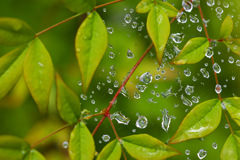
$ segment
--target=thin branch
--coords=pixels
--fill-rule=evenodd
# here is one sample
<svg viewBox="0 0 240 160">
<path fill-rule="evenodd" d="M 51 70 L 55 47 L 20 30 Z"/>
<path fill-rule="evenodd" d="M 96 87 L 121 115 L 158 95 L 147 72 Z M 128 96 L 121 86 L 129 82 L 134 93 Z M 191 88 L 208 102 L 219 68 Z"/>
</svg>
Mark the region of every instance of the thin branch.
<svg viewBox="0 0 240 160">
<path fill-rule="evenodd" d="M 31 148 L 35 148 L 34 147 L 42 142 L 53 135 L 57 133 L 70 126 L 68 123 L 67 125 L 65 125 L 57 130 L 48 135 L 35 143 L 32 145 L 31 144 Z"/>
<path fill-rule="evenodd" d="M 95 10 L 99 8 L 101 8 L 105 6 L 109 5 L 123 1 L 125 0 L 117 0 L 115 1 L 110 2 L 103 4 L 99 5 L 94 8 Z"/>
<path fill-rule="evenodd" d="M 77 14 L 75 15 L 60 22 L 45 29 L 35 34 L 35 37 L 37 37 L 42 34 L 60 25 L 75 18 L 81 15 L 82 14 Z"/>
<path fill-rule="evenodd" d="M 84 117 L 83 119 L 89 120 L 90 118 L 102 115 L 106 114 L 102 112 L 100 113 L 95 114 L 88 116 Z M 77 120 L 80 122 L 81 120 L 82 119 Z"/>
<path fill-rule="evenodd" d="M 229 119 L 227 115 L 226 110 L 222 110 L 224 111 L 224 114 L 230 129 L 232 135 L 234 135 L 234 133 L 231 125 Z"/>
<path fill-rule="evenodd" d="M 97 125 L 92 133 L 92 135 L 93 137 L 100 126 L 103 122 L 104 120 L 107 116 L 105 114 L 99 122 L 98 125 Z"/>
</svg>

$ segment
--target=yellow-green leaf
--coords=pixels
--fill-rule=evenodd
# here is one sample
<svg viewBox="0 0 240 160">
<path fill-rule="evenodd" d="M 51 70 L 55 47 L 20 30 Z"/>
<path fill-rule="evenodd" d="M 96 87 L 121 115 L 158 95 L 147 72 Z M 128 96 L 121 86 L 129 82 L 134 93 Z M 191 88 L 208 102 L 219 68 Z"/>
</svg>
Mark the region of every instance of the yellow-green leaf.
<svg viewBox="0 0 240 160">
<path fill-rule="evenodd" d="M 221 27 L 220 32 L 220 37 L 221 39 L 225 39 L 229 37 L 231 35 L 233 28 L 233 22 L 230 16 L 227 16 L 224 20 Z"/>
<path fill-rule="evenodd" d="M 0 99 L 4 97 L 13 87 L 16 83 L 22 74 L 23 67 L 23 63 L 26 52 L 26 46 L 22 46 L 8 53 L 2 57 L 0 59 Z"/>
<path fill-rule="evenodd" d="M 5 17 L 1 17 L 0 20 L 0 44 L 7 45 L 17 45 L 22 44 L 26 42 L 31 40 L 34 36 L 34 32 L 33 31 L 29 25 L 23 21 L 18 19 Z"/>
<path fill-rule="evenodd" d="M 27 153 L 28 152 L 30 151 L 30 145 L 28 143 L 21 139 L 16 137 L 10 136 L 0 136 L 0 159 L 3 160 L 22 160 Z"/>
<path fill-rule="evenodd" d="M 182 50 L 171 62 L 173 64 L 179 65 L 186 64 L 192 64 L 196 63 L 200 61 L 205 57 L 205 53 L 206 53 L 209 46 L 209 43 L 207 38 L 199 37 L 195 38 L 193 38 L 188 41 Z"/>
<path fill-rule="evenodd" d="M 26 57 L 24 63 L 24 77 L 28 88 L 33 98 L 37 104 L 39 108 L 40 111 L 44 114 L 46 114 L 49 101 L 49 97 L 52 86 L 53 79 L 54 73 L 52 61 L 50 56 L 47 50 L 42 42 L 37 38 L 35 38 L 29 45 L 29 46 Z"/>
<path fill-rule="evenodd" d="M 159 140 L 149 135 L 145 134 L 140 134 L 138 135 L 134 135 L 122 138 L 123 144 L 124 147 L 131 156 L 136 159 L 143 160 L 160 160 L 164 159 L 180 154 L 180 152 L 169 146 L 168 146 Z"/>
<path fill-rule="evenodd" d="M 105 52 L 107 48 L 108 41 L 107 40 L 107 32 L 106 27 L 98 13 L 94 10 L 84 21 L 81 25 L 77 32 L 75 45 L 76 47 L 76 54 L 80 68 L 81 74 L 83 91 L 86 92 L 89 86 L 93 76 Z"/>
<path fill-rule="evenodd" d="M 94 8 L 96 4 L 96 0 L 63 0 L 63 1 L 67 8 L 68 8 L 72 11 L 77 13 L 81 13 L 79 14 L 84 13 L 90 11 Z"/>
<path fill-rule="evenodd" d="M 162 9 L 167 15 L 169 17 L 177 17 L 177 16 L 179 12 L 176 8 L 169 3 L 167 2 L 158 2 L 158 3 Z"/>
<path fill-rule="evenodd" d="M 141 13 L 146 13 L 150 11 L 154 4 L 154 1 L 152 0 L 142 0 L 136 7 L 136 12 Z"/>
<path fill-rule="evenodd" d="M 24 159 L 25 160 L 46 160 L 44 156 L 36 150 L 34 149 L 32 149 L 27 155 Z"/>
<path fill-rule="evenodd" d="M 205 136 L 209 134 L 215 130 L 218 126 L 221 120 L 222 110 L 221 103 L 222 102 L 217 99 L 212 99 L 214 100 L 209 100 L 202 103 L 196 106 L 187 115 L 182 122 L 174 136 L 170 139 L 169 143 L 172 144 L 178 143 L 184 141 L 195 138 L 200 138 Z"/>
<path fill-rule="evenodd" d="M 239 135 L 240 137 L 239 133 L 240 133 L 239 131 L 234 135 L 231 134 L 226 141 L 221 151 L 220 158 L 222 160 L 239 160 L 240 156 L 240 146 L 239 142 L 240 138 Z"/>
<path fill-rule="evenodd" d="M 240 126 L 240 98 L 238 97 L 232 97 L 228 98 L 224 98 L 223 101 L 228 112 L 233 120 Z"/>
<path fill-rule="evenodd" d="M 120 160 L 121 156 L 121 146 L 119 142 L 117 141 L 119 140 L 115 140 L 111 142 L 106 145 L 102 150 L 98 156 L 97 160 Z"/>
<path fill-rule="evenodd" d="M 80 117 L 81 108 L 80 107 L 80 102 L 78 96 L 71 90 L 70 90 L 57 73 L 56 77 L 57 87 L 57 107 L 61 118 L 70 124 L 76 123 Z"/>
<path fill-rule="evenodd" d="M 83 122 L 78 122 L 80 123 L 76 124 L 74 130 L 71 132 L 69 144 L 69 153 L 72 160 L 92 160 L 94 157 L 95 150 L 95 146 L 93 138 L 90 132 L 86 126 Z"/>
<path fill-rule="evenodd" d="M 151 38 L 155 47 L 159 64 L 161 64 L 161 62 L 163 54 L 170 32 L 170 25 L 169 20 L 165 12 L 161 9 L 160 5 L 156 4 L 155 5 L 151 10 L 148 15 L 147 22 L 147 28 L 149 35 Z"/>
<path fill-rule="evenodd" d="M 233 52 L 239 55 L 240 55 L 240 39 L 231 39 L 224 41 L 224 42 L 228 48 L 230 48 L 232 51 Z"/>
</svg>

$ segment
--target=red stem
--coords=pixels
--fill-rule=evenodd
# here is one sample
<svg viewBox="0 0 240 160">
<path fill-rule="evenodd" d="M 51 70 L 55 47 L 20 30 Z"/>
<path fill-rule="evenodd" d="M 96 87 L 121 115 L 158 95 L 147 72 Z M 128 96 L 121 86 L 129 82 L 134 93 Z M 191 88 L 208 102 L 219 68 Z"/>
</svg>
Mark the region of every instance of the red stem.
<svg viewBox="0 0 240 160">
<path fill-rule="evenodd" d="M 117 3 L 125 0 L 117 0 L 115 1 L 110 2 L 96 6 L 94 9 L 97 9 L 111 4 Z"/>
</svg>

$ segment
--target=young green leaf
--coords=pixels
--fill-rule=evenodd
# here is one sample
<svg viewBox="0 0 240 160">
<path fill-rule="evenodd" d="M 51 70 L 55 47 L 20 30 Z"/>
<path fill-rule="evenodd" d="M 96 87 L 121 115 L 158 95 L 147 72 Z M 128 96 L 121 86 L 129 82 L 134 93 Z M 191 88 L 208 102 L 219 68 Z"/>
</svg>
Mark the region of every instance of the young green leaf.
<svg viewBox="0 0 240 160">
<path fill-rule="evenodd" d="M 53 80 L 54 72 L 52 61 L 50 56 L 47 50 L 41 41 L 37 38 L 35 38 L 29 45 L 29 46 L 26 57 L 24 63 L 24 76 L 26 83 L 27 86 L 33 98 L 37 104 L 39 108 L 40 111 L 44 114 L 46 114 L 49 101 L 49 97 L 52 85 Z"/>
<path fill-rule="evenodd" d="M 26 52 L 26 46 L 22 46 L 8 53 L 2 57 L 0 59 L 0 99 L 4 97 L 13 87 L 19 79 L 22 74 L 23 67 L 23 63 Z"/>
<path fill-rule="evenodd" d="M 170 25 L 169 20 L 165 12 L 161 9 L 160 5 L 156 4 L 155 5 L 151 10 L 148 15 L 147 22 L 147 28 L 149 35 L 151 38 L 155 47 L 159 64 L 161 64 L 161 62 L 163 54 L 170 32 Z"/>
<path fill-rule="evenodd" d="M 232 39 L 234 40 L 230 40 L 224 41 L 224 42 L 228 48 L 230 48 L 232 51 L 233 52 L 239 55 L 240 55 L 240 39 Z"/>
<path fill-rule="evenodd" d="M 189 64 L 193 64 L 198 62 L 202 60 L 205 56 L 205 54 L 209 46 L 209 43 L 207 38 L 199 37 L 195 38 L 193 38 L 188 41 L 182 50 L 171 62 L 171 63 L 176 65 Z"/>
<path fill-rule="evenodd" d="M 79 122 L 75 127 L 73 131 L 71 132 L 69 144 L 69 153 L 72 160 L 92 160 L 94 157 L 95 150 L 95 146 L 93 138 L 90 132 L 86 126 L 83 122 Z"/>
<path fill-rule="evenodd" d="M 31 40 L 34 36 L 34 33 L 30 26 L 23 21 L 18 19 L 13 18 L 1 17 L 0 20 L 0 44 L 7 45 L 17 45 L 22 44 L 26 42 Z"/>
<path fill-rule="evenodd" d="M 22 160 L 27 153 L 28 152 L 30 151 L 30 145 L 28 143 L 21 139 L 16 137 L 10 136 L 0 136 L 0 159 L 3 160 Z"/>
<path fill-rule="evenodd" d="M 86 92 L 89 86 L 93 76 L 105 52 L 107 48 L 108 43 L 107 38 L 107 32 L 106 27 L 98 13 L 94 10 L 84 21 L 81 25 L 77 33 L 75 45 L 76 47 L 76 54 L 80 68 L 82 80 L 82 83 L 83 91 Z"/>
<path fill-rule="evenodd" d="M 146 13 L 150 11 L 154 4 L 154 1 L 152 0 L 142 0 L 136 7 L 136 12 L 141 13 Z"/>
<path fill-rule="evenodd" d="M 231 35 L 233 28 L 233 22 L 230 16 L 227 16 L 224 20 L 221 27 L 220 32 L 220 37 L 221 39 L 225 39 L 229 37 Z"/>
<path fill-rule="evenodd" d="M 167 15 L 169 17 L 177 17 L 177 16 L 179 12 L 176 8 L 169 3 L 167 2 L 158 2 L 158 3 L 162 9 Z"/>
<path fill-rule="evenodd" d="M 209 134 L 215 130 L 218 126 L 221 120 L 222 110 L 221 103 L 222 102 L 217 99 L 212 99 L 214 100 L 209 100 L 202 103 L 198 105 L 193 109 L 187 115 L 182 122 L 180 126 L 174 136 L 170 139 L 169 143 L 172 144 L 178 143 L 190 139 L 203 137 Z"/>
<path fill-rule="evenodd" d="M 81 13 L 79 14 L 83 13 L 93 10 L 93 8 L 94 8 L 96 4 L 96 0 L 63 0 L 63 1 L 67 8 L 68 8 L 72 11 L 77 13 Z"/>
<path fill-rule="evenodd" d="M 75 93 L 67 87 L 67 86 L 63 81 L 59 75 L 57 73 L 56 77 L 57 87 L 57 107 L 61 118 L 70 124 L 76 123 L 80 117 L 81 108 L 80 107 L 80 103 L 79 99 Z"/>
<path fill-rule="evenodd" d="M 233 135 L 231 134 L 226 141 L 221 151 L 220 158 L 222 160 L 238 160 L 240 156 L 240 146 L 239 139 L 240 141 L 239 132 L 240 133 L 239 131 L 235 133 L 239 135 Z"/>
<path fill-rule="evenodd" d="M 168 146 L 159 140 L 149 135 L 145 134 L 141 134 L 137 135 L 134 135 L 122 138 L 123 144 L 123 145 L 129 154 L 134 158 L 144 160 L 148 160 L 152 159 L 156 160 L 160 160 L 164 159 L 180 154 L 180 152 L 169 146 Z"/>
<path fill-rule="evenodd" d="M 228 112 L 233 120 L 240 126 L 240 98 L 238 97 L 232 97 L 228 98 L 224 98 L 223 101 Z"/>
<path fill-rule="evenodd" d="M 121 146 L 119 142 L 117 141 L 119 140 L 115 140 L 111 142 L 106 145 L 102 150 L 98 156 L 97 160 L 120 160 L 121 156 Z"/>
<path fill-rule="evenodd" d="M 27 155 L 24 159 L 25 160 L 46 160 L 44 156 L 36 150 L 34 149 L 32 149 Z"/>
</svg>

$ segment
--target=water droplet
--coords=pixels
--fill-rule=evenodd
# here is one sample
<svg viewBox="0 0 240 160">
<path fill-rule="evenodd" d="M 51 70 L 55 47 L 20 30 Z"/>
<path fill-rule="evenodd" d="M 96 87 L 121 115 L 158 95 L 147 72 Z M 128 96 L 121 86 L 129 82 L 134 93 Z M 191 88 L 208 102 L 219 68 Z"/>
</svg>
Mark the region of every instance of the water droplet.
<svg viewBox="0 0 240 160">
<path fill-rule="evenodd" d="M 200 0 L 192 0 L 193 6 L 196 7 L 199 5 L 200 5 Z"/>
<path fill-rule="evenodd" d="M 142 74 L 139 79 L 140 81 L 146 84 L 148 84 L 152 82 L 152 74 L 151 76 L 150 72 L 145 72 L 147 73 Z"/>
<path fill-rule="evenodd" d="M 108 10 L 105 8 L 103 8 L 103 12 L 106 12 Z"/>
<path fill-rule="evenodd" d="M 110 136 L 108 135 L 104 135 L 103 134 L 102 139 L 104 142 L 109 142 L 110 138 Z"/>
<path fill-rule="evenodd" d="M 178 13 L 177 17 L 177 21 L 180 23 L 186 23 L 187 21 L 187 14 L 185 12 L 181 12 L 179 13 Z"/>
<path fill-rule="evenodd" d="M 112 114 L 111 113 L 111 117 L 110 115 L 111 119 L 115 119 L 119 124 L 129 125 L 128 124 L 130 120 L 129 118 L 125 117 L 125 115 L 124 115 L 120 112 L 116 112 Z"/>
<path fill-rule="evenodd" d="M 78 82 L 79 87 L 80 86 L 82 85 L 82 81 L 80 79 Z"/>
<path fill-rule="evenodd" d="M 211 7 L 215 5 L 215 0 L 208 0 L 206 1 L 208 6 Z"/>
<path fill-rule="evenodd" d="M 107 78 L 107 83 L 111 83 L 111 79 L 108 75 L 107 77 L 106 80 Z"/>
<path fill-rule="evenodd" d="M 99 85 L 97 85 L 97 89 L 100 90 L 101 90 L 101 86 Z"/>
<path fill-rule="evenodd" d="M 193 8 L 193 4 L 188 0 L 183 0 L 182 3 L 182 5 L 185 11 L 187 12 L 191 12 Z"/>
<path fill-rule="evenodd" d="M 228 60 L 229 63 L 232 64 L 234 63 L 234 59 L 231 55 Z"/>
<path fill-rule="evenodd" d="M 225 124 L 224 128 L 227 129 L 229 128 L 229 125 L 227 124 Z"/>
<path fill-rule="evenodd" d="M 215 90 L 217 94 L 220 94 L 222 92 L 222 88 L 221 85 L 217 84 L 215 87 Z"/>
<path fill-rule="evenodd" d="M 139 116 L 136 122 L 136 127 L 137 127 L 141 129 L 143 129 L 147 127 L 148 123 L 148 121 L 146 117 L 144 116 Z"/>
<path fill-rule="evenodd" d="M 218 63 L 214 63 L 213 68 L 214 72 L 219 73 L 221 72 L 221 68 L 219 64 Z"/>
<path fill-rule="evenodd" d="M 108 33 L 112 34 L 114 31 L 113 27 L 107 27 L 107 29 Z"/>
<path fill-rule="evenodd" d="M 187 155 L 190 155 L 190 150 L 185 150 L 185 154 Z"/>
<path fill-rule="evenodd" d="M 237 60 L 236 63 L 237 66 L 240 66 L 240 60 Z"/>
<path fill-rule="evenodd" d="M 93 104 L 95 104 L 95 100 L 92 99 L 91 102 Z"/>
<path fill-rule="evenodd" d="M 189 77 L 190 75 L 191 77 L 191 72 L 188 68 L 185 70 L 184 71 L 185 76 Z"/>
<path fill-rule="evenodd" d="M 134 57 L 134 55 L 132 51 L 128 49 L 127 53 L 127 57 L 130 58 L 130 59 Z"/>
<path fill-rule="evenodd" d="M 214 142 L 212 145 L 213 148 L 216 149 L 217 149 L 218 145 Z"/>
<path fill-rule="evenodd" d="M 161 75 L 157 74 L 159 75 L 155 75 L 155 79 L 158 80 L 161 78 Z"/>
<path fill-rule="evenodd" d="M 115 65 L 112 65 L 110 68 L 109 74 L 113 76 L 113 78 L 116 74 L 115 67 Z"/>
<path fill-rule="evenodd" d="M 113 89 L 109 88 L 108 91 L 109 94 L 113 94 Z"/>
<path fill-rule="evenodd" d="M 109 52 L 109 58 L 113 59 L 115 56 L 116 55 L 112 52 Z"/>
<path fill-rule="evenodd" d="M 214 10 L 218 13 L 216 14 L 220 14 L 220 16 L 223 12 L 223 9 L 220 7 L 218 7 Z"/>
<path fill-rule="evenodd" d="M 190 16 L 190 21 L 193 23 L 199 23 L 199 19 L 197 17 L 190 15 L 189 18 Z"/>
<path fill-rule="evenodd" d="M 85 94 L 81 94 L 81 97 L 83 100 L 87 100 L 87 96 Z"/>
<path fill-rule="evenodd" d="M 40 62 L 38 62 L 38 65 L 42 67 L 44 67 L 44 65 Z"/>
<path fill-rule="evenodd" d="M 174 93 L 172 93 L 172 86 L 164 92 L 161 92 L 161 95 L 164 97 L 162 98 L 166 98 L 170 96 L 174 95 Z"/>
<path fill-rule="evenodd" d="M 201 159 L 205 158 L 207 155 L 207 151 L 206 151 L 202 149 L 197 153 L 198 158 Z"/>
<path fill-rule="evenodd" d="M 206 51 L 205 55 L 207 58 L 211 58 L 214 54 L 214 52 L 210 46 L 207 50 L 207 53 Z"/>
<path fill-rule="evenodd" d="M 145 85 L 138 85 L 137 83 L 136 87 L 139 91 L 140 92 L 144 92 L 146 90 L 147 86 Z"/>
<path fill-rule="evenodd" d="M 185 89 L 185 92 L 187 95 L 191 95 L 194 91 L 194 86 L 191 86 L 187 85 Z"/>
<path fill-rule="evenodd" d="M 129 97 L 129 95 L 128 91 L 125 86 L 121 89 L 121 92 L 120 93 L 125 97 Z"/>
<path fill-rule="evenodd" d="M 189 99 L 184 96 L 183 95 L 182 93 L 181 97 L 183 104 L 187 106 L 192 106 L 193 104 Z"/>
<path fill-rule="evenodd" d="M 136 99 L 140 99 L 140 94 L 139 93 L 135 91 L 134 94 L 134 98 Z"/>
<path fill-rule="evenodd" d="M 132 129 L 132 132 L 135 133 L 136 131 L 136 129 Z"/>
<path fill-rule="evenodd" d="M 132 24 L 132 28 L 137 28 L 138 25 L 137 22 L 133 21 Z"/>
<path fill-rule="evenodd" d="M 165 132 L 167 132 L 168 131 L 170 126 L 171 120 L 173 117 L 174 116 L 169 116 L 168 111 L 165 109 L 163 109 L 162 114 L 163 118 L 162 116 L 162 121 L 161 125 Z"/>
<path fill-rule="evenodd" d="M 202 26 L 198 25 L 197 28 L 197 29 L 200 33 L 202 30 Z"/>
<path fill-rule="evenodd" d="M 132 19 L 130 14 L 126 14 L 124 18 L 124 20 L 128 25 L 130 23 Z"/>
<path fill-rule="evenodd" d="M 199 101 L 199 100 L 196 96 L 192 96 L 192 102 L 194 103 L 198 103 Z"/>
<path fill-rule="evenodd" d="M 172 35 L 170 36 L 172 40 L 176 43 L 181 43 L 183 40 L 185 36 L 183 33 L 172 33 L 174 34 L 170 34 Z"/>
<path fill-rule="evenodd" d="M 68 147 L 68 143 L 69 142 L 65 141 L 62 143 L 62 147 L 65 149 L 69 148 Z"/>
<path fill-rule="evenodd" d="M 210 77 L 209 72 L 205 69 L 207 68 L 201 68 L 200 71 L 202 74 L 204 78 L 209 78 Z"/>
<path fill-rule="evenodd" d="M 223 2 L 223 6 L 226 8 L 230 7 L 228 6 L 230 5 L 226 2 Z"/>
<path fill-rule="evenodd" d="M 119 87 L 119 83 L 120 82 L 116 81 L 115 80 L 114 85 L 115 88 Z"/>
</svg>

